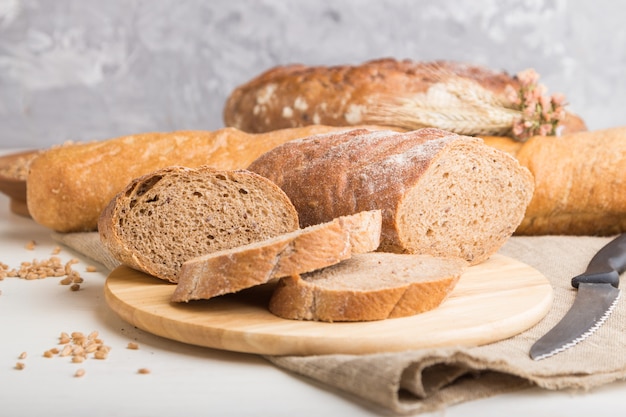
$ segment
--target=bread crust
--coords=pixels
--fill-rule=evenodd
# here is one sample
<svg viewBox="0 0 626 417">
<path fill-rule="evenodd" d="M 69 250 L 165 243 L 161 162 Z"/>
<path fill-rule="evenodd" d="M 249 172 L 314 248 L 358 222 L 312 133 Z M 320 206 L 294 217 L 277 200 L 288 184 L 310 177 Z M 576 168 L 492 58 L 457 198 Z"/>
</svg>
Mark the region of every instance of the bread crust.
<svg viewBox="0 0 626 417">
<path fill-rule="evenodd" d="M 193 168 L 174 166 L 158 170 L 135 179 L 111 201 L 102 212 L 98 224 L 100 240 L 109 253 L 121 263 L 167 281 L 177 282 L 181 265 L 188 259 L 218 250 L 238 246 L 245 238 L 258 241 L 295 230 L 298 226 L 298 215 L 291 202 L 281 189 L 265 178 L 245 170 L 217 170 L 208 166 Z M 245 189 L 244 195 L 255 194 L 255 198 L 262 198 L 278 212 L 284 216 L 274 218 L 269 207 L 243 206 L 246 202 L 236 191 L 225 196 L 220 193 L 229 192 L 224 188 L 214 191 L 204 185 L 217 176 L 223 181 L 229 181 Z M 190 184 L 188 198 L 193 197 L 199 204 L 184 201 L 183 186 L 176 187 L 183 183 Z M 162 188 L 159 183 L 165 182 L 170 177 L 171 183 Z M 226 204 L 224 199 L 234 200 L 234 204 Z M 227 227 L 237 227 L 232 234 Z"/>
<path fill-rule="evenodd" d="M 208 165 L 220 170 L 242 169 L 263 153 L 284 142 L 314 134 L 340 130 L 345 128 L 322 126 L 308 126 L 303 128 L 281 130 L 259 135 L 252 135 L 233 128 L 226 128 L 213 131 L 187 131 L 143 133 L 104 140 L 56 147 L 45 151 L 32 162 L 27 181 L 27 204 L 30 215 L 37 223 L 59 232 L 76 232 L 95 231 L 100 213 L 113 197 L 135 178 L 167 166 L 178 165 L 193 167 Z"/>
<path fill-rule="evenodd" d="M 184 263 L 178 277 L 178 284 L 171 298 L 172 302 L 186 302 L 199 299 L 207 299 L 224 294 L 237 292 L 244 289 L 267 283 L 276 278 L 308 272 L 335 264 L 356 254 L 377 250 L 380 241 L 381 219 L 380 211 L 369 211 L 338 218 L 326 223 L 284 234 L 268 240 L 191 259 Z"/>
<path fill-rule="evenodd" d="M 534 137 L 524 144 L 517 153 L 517 159 L 533 173 L 536 183 L 534 196 L 528 207 L 526 215 L 516 233 L 524 235 L 555 234 L 578 235 L 611 235 L 626 232 L 626 126 L 602 130 L 575 133 L 558 137 Z"/>
<path fill-rule="evenodd" d="M 346 126 L 372 123 L 368 115 L 381 98 L 416 95 L 424 93 L 436 83 L 445 82 L 449 77 L 456 76 L 476 82 L 485 89 L 502 97 L 508 85 L 518 91 L 521 84 L 518 79 L 503 71 L 495 71 L 478 65 L 449 61 L 420 62 L 385 58 L 365 62 L 359 65 L 309 66 L 297 64 L 274 67 L 234 89 L 224 107 L 223 116 L 226 126 L 232 126 L 248 132 L 264 132 L 278 129 L 316 124 Z M 576 115 L 570 114 L 563 125 L 564 131 L 587 130 L 584 122 Z"/>
<path fill-rule="evenodd" d="M 426 129 L 400 134 L 390 132 L 357 129 L 347 132 L 319 135 L 294 141 L 278 147 L 260 157 L 250 165 L 249 169 L 272 180 L 284 190 L 298 210 L 301 227 L 324 222 L 336 217 L 366 210 L 381 209 L 383 216 L 381 244 L 380 250 L 403 253 L 426 253 L 438 256 L 460 256 L 473 263 L 482 262 L 498 250 L 522 220 L 525 208 L 531 198 L 533 182 L 530 173 L 512 157 L 483 144 L 480 139 L 462 136 L 436 129 Z M 407 223 L 404 213 L 411 208 L 408 199 L 420 185 L 426 174 L 437 167 L 441 158 L 454 150 L 461 156 L 458 169 L 471 170 L 474 157 L 499 163 L 503 172 L 491 173 L 487 183 L 494 183 L 472 191 L 451 194 L 448 211 L 459 204 L 469 208 L 474 203 L 481 208 L 494 204 L 500 193 L 510 196 L 515 203 L 501 206 L 500 221 L 489 227 L 490 218 L 487 223 L 488 233 L 480 233 L 487 219 L 477 218 L 467 220 L 468 225 L 453 232 L 446 232 L 445 226 L 436 225 L 445 213 L 433 213 L 426 203 L 416 202 L 416 210 L 422 210 L 426 216 L 433 217 L 431 230 L 419 230 L 422 237 L 434 230 L 444 242 L 437 243 L 432 240 L 426 246 L 411 240 L 416 225 Z M 423 201 L 440 202 L 449 195 L 448 189 L 423 189 Z M 469 173 L 460 175 L 467 182 L 476 183 Z M 519 191 L 509 191 L 506 186 L 507 182 L 519 187 Z M 460 183 L 457 187 L 468 188 L 468 184 Z M 491 194 L 483 196 L 488 186 Z M 451 224 L 457 220 L 449 218 Z"/>
<path fill-rule="evenodd" d="M 535 189 L 532 199 L 528 206 L 523 220 L 515 232 L 516 235 L 591 235 L 608 236 L 626 232 L 626 196 L 625 190 L 626 172 L 624 168 L 626 161 L 626 126 L 607 129 L 566 134 L 559 137 L 536 136 L 523 143 L 517 142 L 509 138 L 497 137 L 484 137 L 485 143 L 508 153 L 517 158 L 520 164 L 528 168 L 534 177 Z"/>
<path fill-rule="evenodd" d="M 467 262 L 457 258 L 434 258 L 422 255 L 403 255 L 384 253 L 370 253 L 356 256 L 337 265 L 308 274 L 292 276 L 280 279 L 270 299 L 269 308 L 272 313 L 282 318 L 298 320 L 311 320 L 331 322 L 352 321 L 368 321 L 409 316 L 431 310 L 439 306 L 453 290 L 460 277 L 467 267 Z M 360 274 L 363 285 L 357 283 L 345 284 L 341 282 L 347 273 Z M 332 285 L 319 285 L 315 283 L 315 277 L 330 276 L 337 284 L 335 289 Z M 373 283 L 395 276 L 401 276 L 405 280 L 377 285 Z M 413 283 L 407 276 L 415 277 Z M 404 268 L 408 268 L 408 272 L 400 272 Z"/>
</svg>

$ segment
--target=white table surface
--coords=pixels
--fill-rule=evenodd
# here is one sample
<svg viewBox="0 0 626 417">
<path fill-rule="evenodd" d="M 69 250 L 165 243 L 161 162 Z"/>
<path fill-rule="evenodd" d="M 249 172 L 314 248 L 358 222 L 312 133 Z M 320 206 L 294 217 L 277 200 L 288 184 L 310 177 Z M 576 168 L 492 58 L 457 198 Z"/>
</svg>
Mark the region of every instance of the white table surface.
<svg viewBox="0 0 626 417">
<path fill-rule="evenodd" d="M 79 416 L 102 417 L 169 416 L 317 416 L 376 416 L 389 414 L 350 396 L 307 379 L 284 371 L 255 355 L 222 351 L 188 345 L 158 337 L 137 329 L 122 320 L 108 308 L 103 296 L 106 269 L 63 246 L 59 257 L 65 262 L 76 257 L 81 263 L 72 266 L 85 280 L 77 293 L 58 283 L 61 278 L 49 278 L 31 281 L 14 278 L 0 280 L 0 417 L 57 417 Z M 458 405 L 426 416 L 535 416 L 591 416 L 602 410 L 623 410 L 626 397 L 626 383 L 615 383 L 590 392 L 548 392 L 538 389 L 530 389 Z M 11 213 L 8 198 L 0 194 L 0 261 L 16 268 L 23 261 L 48 259 L 57 245 L 50 237 L 50 231 L 31 220 Z M 95 330 L 111 351 L 106 360 L 88 359 L 80 364 L 72 363 L 68 357 L 45 358 L 42 353 L 57 345 L 60 333 L 78 331 L 87 334 Z M 78 367 L 86 371 L 82 378 L 73 377 Z M 126 349 L 129 342 L 138 342 L 139 350 Z M 85 272 L 87 265 L 97 265 L 98 272 Z M 24 247 L 31 240 L 37 242 L 33 251 Z M 14 369 L 17 361 L 26 364 L 23 370 Z M 138 374 L 139 368 L 149 368 L 150 374 Z M 28 353 L 24 360 L 18 358 L 22 352 Z"/>
</svg>

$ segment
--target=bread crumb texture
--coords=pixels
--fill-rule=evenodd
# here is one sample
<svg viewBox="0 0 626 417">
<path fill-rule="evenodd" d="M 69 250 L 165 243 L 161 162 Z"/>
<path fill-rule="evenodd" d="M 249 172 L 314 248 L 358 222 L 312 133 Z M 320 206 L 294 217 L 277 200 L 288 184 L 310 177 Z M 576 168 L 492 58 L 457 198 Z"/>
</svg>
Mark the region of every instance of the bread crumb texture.
<svg viewBox="0 0 626 417">
<path fill-rule="evenodd" d="M 270 311 L 279 317 L 298 320 L 313 320 L 330 322 L 345 321 L 369 321 L 408 316 L 431 310 L 440 305 L 454 288 L 468 264 L 460 258 L 439 258 L 426 255 L 409 255 L 377 252 L 357 255 L 336 265 L 309 273 L 281 279 L 277 285 L 269 304 Z"/>
<path fill-rule="evenodd" d="M 480 139 L 459 135 L 438 129 L 427 128 L 405 133 L 361 129 L 308 137 L 286 143 L 264 154 L 252 163 L 249 169 L 272 180 L 284 190 L 297 209 L 302 227 L 323 222 L 364 210 L 380 209 L 383 215 L 381 249 L 390 252 L 462 257 L 473 264 L 480 263 L 496 252 L 513 233 L 522 220 L 533 193 L 533 179 L 529 171 L 510 155 L 486 145 Z"/>
<path fill-rule="evenodd" d="M 99 226 L 101 240 L 114 256 L 122 262 L 160 278 L 174 282 L 183 263 L 189 259 L 209 253 L 244 245 L 295 230 L 298 226 L 297 212 L 283 191 L 267 179 L 248 171 L 217 171 L 208 167 L 195 168 L 171 167 L 137 179 L 115 198 L 101 216 Z"/>
</svg>

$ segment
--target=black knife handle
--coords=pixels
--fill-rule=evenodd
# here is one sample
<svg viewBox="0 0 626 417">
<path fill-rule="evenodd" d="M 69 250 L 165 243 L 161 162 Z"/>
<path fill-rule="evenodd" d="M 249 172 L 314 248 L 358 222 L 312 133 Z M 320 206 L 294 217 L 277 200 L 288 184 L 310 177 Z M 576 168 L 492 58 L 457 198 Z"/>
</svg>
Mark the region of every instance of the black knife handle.
<svg viewBox="0 0 626 417">
<path fill-rule="evenodd" d="M 626 270 L 626 233 L 623 233 L 610 242 L 596 253 L 590 262 L 585 272 L 578 276 L 572 278 L 572 286 L 578 289 L 579 283 L 607 283 L 617 288 L 619 284 L 619 275 Z"/>
</svg>

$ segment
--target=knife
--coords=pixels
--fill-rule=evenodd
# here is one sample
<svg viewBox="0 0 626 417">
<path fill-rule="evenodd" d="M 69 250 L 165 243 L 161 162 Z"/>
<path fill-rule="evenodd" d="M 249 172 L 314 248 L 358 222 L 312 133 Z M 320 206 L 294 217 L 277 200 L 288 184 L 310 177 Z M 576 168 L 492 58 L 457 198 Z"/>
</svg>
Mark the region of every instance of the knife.
<svg viewBox="0 0 626 417">
<path fill-rule="evenodd" d="M 594 333 L 607 319 L 615 307 L 620 297 L 621 292 L 618 288 L 620 274 L 626 270 L 626 233 L 623 233 L 603 247 L 591 260 L 585 272 L 572 278 L 571 285 L 578 290 L 574 303 L 562 319 L 551 330 L 538 340 L 530 349 L 530 355 L 533 360 L 539 360 L 547 358 L 572 347 Z"/>
</svg>

